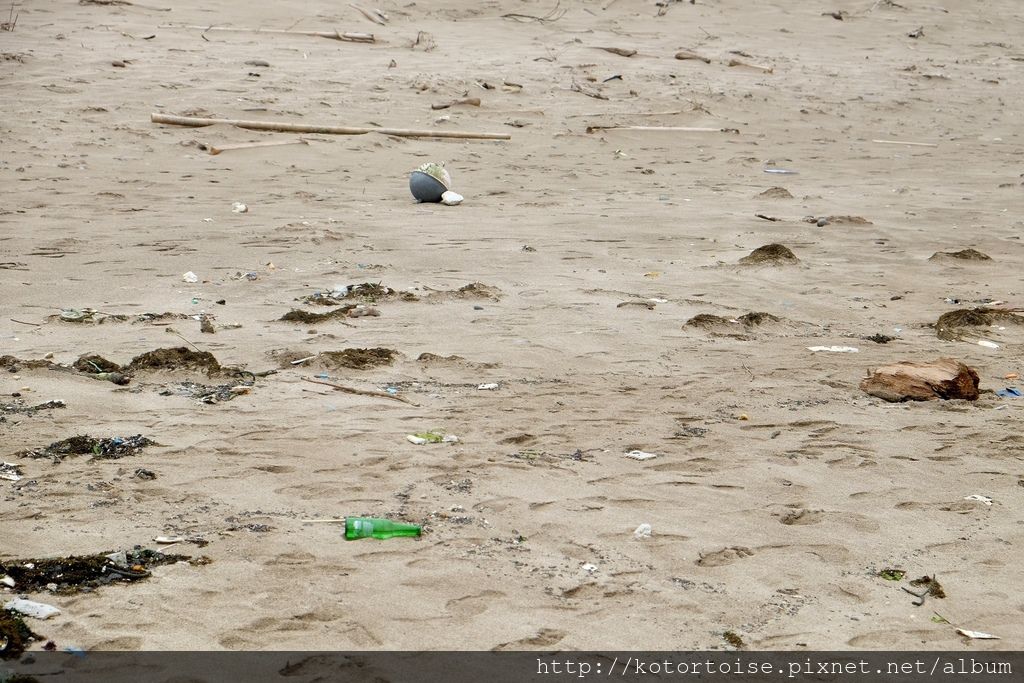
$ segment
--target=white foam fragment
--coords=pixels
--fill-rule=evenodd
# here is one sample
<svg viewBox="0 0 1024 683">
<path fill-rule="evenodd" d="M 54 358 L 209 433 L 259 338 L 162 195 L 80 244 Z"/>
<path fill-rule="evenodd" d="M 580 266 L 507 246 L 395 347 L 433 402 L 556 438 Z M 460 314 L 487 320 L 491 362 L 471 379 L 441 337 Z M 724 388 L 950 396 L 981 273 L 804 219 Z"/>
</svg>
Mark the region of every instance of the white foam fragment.
<svg viewBox="0 0 1024 683">
<path fill-rule="evenodd" d="M 626 453 L 625 457 L 640 461 L 643 461 L 655 458 L 660 456 L 657 454 L 651 453 L 638 450 L 633 450 Z"/>
</svg>

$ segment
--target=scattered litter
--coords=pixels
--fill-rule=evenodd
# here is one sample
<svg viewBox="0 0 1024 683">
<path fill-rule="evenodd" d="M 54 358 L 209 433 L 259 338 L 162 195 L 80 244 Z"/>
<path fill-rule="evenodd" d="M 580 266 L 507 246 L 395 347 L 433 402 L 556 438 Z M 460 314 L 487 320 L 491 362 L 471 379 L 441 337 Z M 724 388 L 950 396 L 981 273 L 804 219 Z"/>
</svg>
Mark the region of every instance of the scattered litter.
<svg viewBox="0 0 1024 683">
<path fill-rule="evenodd" d="M 586 563 L 581 566 L 581 569 L 587 572 L 592 574 L 596 572 L 598 568 L 597 566 L 591 563 Z"/>
<path fill-rule="evenodd" d="M 852 353 L 856 353 L 860 350 L 855 347 L 839 346 L 810 346 L 812 347 L 807 347 L 809 351 L 816 352 Z"/>
<path fill-rule="evenodd" d="M 91 309 L 63 309 L 59 315 L 59 319 L 66 322 L 80 322 L 91 321 L 98 311 Z"/>
<path fill-rule="evenodd" d="M 478 385 L 477 390 L 497 390 L 501 386 L 497 383 L 486 383 Z"/>
<path fill-rule="evenodd" d="M 1001 639 L 1001 637 L 982 632 L 958 628 L 956 628 L 957 633 L 971 639 Z"/>
<path fill-rule="evenodd" d="M 987 506 L 991 506 L 993 503 L 993 499 L 989 497 L 983 495 L 977 494 L 974 494 L 964 497 L 964 500 L 975 501 L 983 503 Z"/>
<path fill-rule="evenodd" d="M 442 431 L 434 430 L 433 431 L 423 432 L 407 435 L 406 439 L 410 442 L 417 445 L 422 445 L 430 443 L 455 443 L 459 441 L 458 437 L 454 435 L 446 434 Z"/>
<path fill-rule="evenodd" d="M 410 192 L 418 202 L 428 202 L 436 203 L 441 201 L 445 192 L 451 189 L 451 176 L 444 167 L 444 162 L 428 162 L 420 166 L 410 174 L 409 183 Z"/>
<path fill-rule="evenodd" d="M 12 463 L 4 462 L 0 462 L 0 479 L 16 482 L 22 479 L 21 471 L 19 465 Z"/>
<path fill-rule="evenodd" d="M 182 281 L 189 283 L 197 283 L 199 279 L 197 275 L 193 271 L 188 271 L 182 275 Z"/>
<path fill-rule="evenodd" d="M 15 599 L 4 604 L 4 609 L 14 611 L 26 616 L 42 620 L 61 614 L 61 611 L 56 607 L 43 603 L 36 602 L 24 599 Z"/>
<path fill-rule="evenodd" d="M 878 576 L 889 581 L 901 581 L 906 574 L 906 570 L 887 568 L 882 570 L 878 574 Z"/>
<path fill-rule="evenodd" d="M 148 469 L 142 468 L 137 468 L 134 473 L 134 477 L 145 480 L 151 480 L 155 479 L 157 475 L 152 471 Z"/>
<path fill-rule="evenodd" d="M 646 452 L 639 450 L 633 450 L 626 453 L 625 457 L 639 461 L 643 461 L 659 457 L 659 455 L 657 454 Z"/>
<path fill-rule="evenodd" d="M 1015 387 L 1007 387 L 1007 388 L 996 390 L 996 395 L 1001 397 L 1008 398 L 1015 398 L 1020 397 L 1024 395 L 1020 390 Z"/>
<path fill-rule="evenodd" d="M 246 204 L 239 202 L 234 202 L 232 206 L 232 213 L 248 213 L 248 208 Z"/>
<path fill-rule="evenodd" d="M 637 527 L 633 533 L 634 537 L 638 540 L 648 538 L 650 538 L 652 533 L 652 526 L 647 523 L 642 523 Z"/>
<path fill-rule="evenodd" d="M 345 522 L 345 540 L 357 540 L 367 538 L 372 538 L 384 540 L 396 537 L 419 537 L 422 533 L 422 526 L 397 522 L 387 519 L 363 517 L 346 517 Z"/>
</svg>

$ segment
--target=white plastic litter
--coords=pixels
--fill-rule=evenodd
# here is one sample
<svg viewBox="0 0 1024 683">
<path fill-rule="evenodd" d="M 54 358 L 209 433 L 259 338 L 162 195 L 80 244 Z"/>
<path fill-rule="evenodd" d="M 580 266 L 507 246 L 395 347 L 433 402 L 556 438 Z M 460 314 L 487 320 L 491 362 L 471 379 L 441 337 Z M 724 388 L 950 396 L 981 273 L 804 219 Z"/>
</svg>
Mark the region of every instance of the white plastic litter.
<svg viewBox="0 0 1024 683">
<path fill-rule="evenodd" d="M 856 353 L 860 350 L 855 347 L 837 346 L 814 346 L 810 347 L 807 347 L 809 351 L 816 352 L 852 353 Z"/>
<path fill-rule="evenodd" d="M 3 609 L 12 610 L 26 616 L 43 620 L 62 613 L 58 608 L 47 604 L 21 599 L 17 599 L 6 602 Z"/>
<path fill-rule="evenodd" d="M 441 203 L 449 206 L 453 206 L 461 204 L 465 197 L 453 191 L 449 190 L 441 194 Z"/>
<path fill-rule="evenodd" d="M 445 206 L 459 206 L 465 198 L 458 193 L 454 193 L 451 189 L 441 195 L 441 203 Z"/>
<path fill-rule="evenodd" d="M 12 463 L 0 462 L 0 479 L 18 482 L 22 477 L 19 472 L 19 466 Z"/>
<path fill-rule="evenodd" d="M 14 588 L 16 584 L 15 580 L 11 576 L 5 575 L 0 579 L 0 583 L 10 588 Z"/>
<path fill-rule="evenodd" d="M 993 349 L 998 349 L 999 345 L 994 342 L 987 340 L 980 340 L 976 343 L 980 346 Z"/>
<path fill-rule="evenodd" d="M 647 523 L 641 523 L 636 529 L 633 534 L 635 538 L 639 540 L 651 537 L 652 529 L 651 525 Z"/>
<path fill-rule="evenodd" d="M 407 435 L 406 439 L 410 442 L 416 445 L 424 445 L 430 443 L 437 443 L 437 441 L 413 435 Z M 455 435 L 445 435 L 441 438 L 440 443 L 457 443 L 460 439 Z"/>
<path fill-rule="evenodd" d="M 993 502 L 992 498 L 983 495 L 977 494 L 973 494 L 968 496 L 964 497 L 964 500 L 968 500 L 981 502 L 986 505 L 991 506 Z"/>
<path fill-rule="evenodd" d="M 171 544 L 184 542 L 186 539 L 182 537 L 159 536 L 154 538 L 154 542 L 161 544 Z"/>
<path fill-rule="evenodd" d="M 585 571 L 592 574 L 597 571 L 598 567 L 591 563 L 584 563 L 581 568 Z"/>
<path fill-rule="evenodd" d="M 239 202 L 234 202 L 232 206 L 232 213 L 244 213 L 248 212 L 248 208 L 246 204 Z"/>
<path fill-rule="evenodd" d="M 197 275 L 193 271 L 188 271 L 182 275 L 182 281 L 189 283 L 197 283 L 199 279 Z"/>
<path fill-rule="evenodd" d="M 1001 637 L 982 632 L 958 628 L 957 633 L 972 639 L 1001 639 Z"/>
<path fill-rule="evenodd" d="M 659 457 L 658 454 L 651 453 L 638 450 L 633 450 L 626 453 L 625 457 L 640 461 L 642 461 L 654 458 Z"/>
<path fill-rule="evenodd" d="M 478 390 L 496 390 L 500 387 L 498 383 L 485 383 L 478 386 Z"/>
</svg>

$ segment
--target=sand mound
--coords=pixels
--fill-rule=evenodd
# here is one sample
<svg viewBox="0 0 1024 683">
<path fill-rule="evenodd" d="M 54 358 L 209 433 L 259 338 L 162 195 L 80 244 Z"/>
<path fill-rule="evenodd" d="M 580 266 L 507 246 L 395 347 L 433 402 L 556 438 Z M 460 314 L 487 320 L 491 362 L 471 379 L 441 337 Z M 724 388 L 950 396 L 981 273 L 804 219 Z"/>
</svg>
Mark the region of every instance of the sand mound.
<svg viewBox="0 0 1024 683">
<path fill-rule="evenodd" d="M 739 260 L 739 264 L 750 265 L 788 265 L 801 263 L 800 261 L 789 248 L 780 244 L 774 243 L 759 247 L 751 252 L 748 256 L 744 257 Z"/>
<path fill-rule="evenodd" d="M 792 199 L 793 195 L 786 188 L 775 186 L 764 191 L 758 194 L 757 197 L 769 199 Z"/>
<path fill-rule="evenodd" d="M 983 308 L 959 309 L 942 314 L 935 323 L 936 335 L 943 340 L 955 341 L 977 337 L 976 331 L 969 328 L 989 327 L 998 324 L 1024 325 L 1024 318 L 1012 312 Z"/>
<path fill-rule="evenodd" d="M 979 261 L 992 261 L 991 257 L 981 252 L 971 248 L 966 249 L 954 252 L 936 252 L 928 259 L 931 261 L 956 260 Z"/>
</svg>

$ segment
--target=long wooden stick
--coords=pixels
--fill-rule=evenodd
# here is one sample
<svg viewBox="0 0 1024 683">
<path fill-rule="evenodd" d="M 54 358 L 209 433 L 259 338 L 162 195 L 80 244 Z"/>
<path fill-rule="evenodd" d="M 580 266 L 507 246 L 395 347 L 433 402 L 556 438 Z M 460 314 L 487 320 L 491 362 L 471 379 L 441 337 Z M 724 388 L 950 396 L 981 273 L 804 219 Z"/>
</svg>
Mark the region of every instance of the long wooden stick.
<svg viewBox="0 0 1024 683">
<path fill-rule="evenodd" d="M 301 139 L 297 140 L 278 140 L 226 145 L 219 146 L 207 145 L 206 148 L 210 155 L 217 155 L 225 151 L 265 147 L 300 144 L 304 145 L 308 144 L 306 140 Z"/>
<path fill-rule="evenodd" d="M 872 140 L 873 143 L 884 144 L 930 147 L 937 147 L 938 145 L 934 143 L 911 142 L 907 141 L 885 140 L 875 139 L 877 140 Z"/>
<path fill-rule="evenodd" d="M 198 29 L 204 32 L 211 31 L 245 32 L 254 33 L 266 33 L 309 36 L 320 37 L 349 42 L 374 43 L 376 37 L 372 34 L 348 32 L 344 33 L 337 31 L 310 31 L 275 29 L 236 27 L 204 26 L 188 25 L 181 26 L 166 25 L 161 28 Z"/>
<path fill-rule="evenodd" d="M 510 140 L 512 135 L 504 133 L 477 133 L 461 131 L 425 130 L 386 128 L 326 126 L 278 122 L 174 116 L 154 113 L 150 115 L 153 123 L 198 127 L 220 124 L 226 124 L 248 129 L 315 134 L 356 135 L 375 133 L 402 137 L 427 137 L 496 140 Z"/>
<path fill-rule="evenodd" d="M 668 127 L 646 126 L 610 126 L 596 125 L 587 127 L 587 133 L 602 130 L 653 131 L 684 132 L 702 133 L 700 132 L 739 132 L 735 129 L 725 128 L 697 127 Z"/>
<path fill-rule="evenodd" d="M 319 384 L 331 387 L 336 390 L 351 394 L 358 395 L 391 399 L 415 406 L 418 405 L 403 397 L 382 392 L 358 389 L 320 380 L 303 377 L 304 380 L 312 383 Z"/>
</svg>

